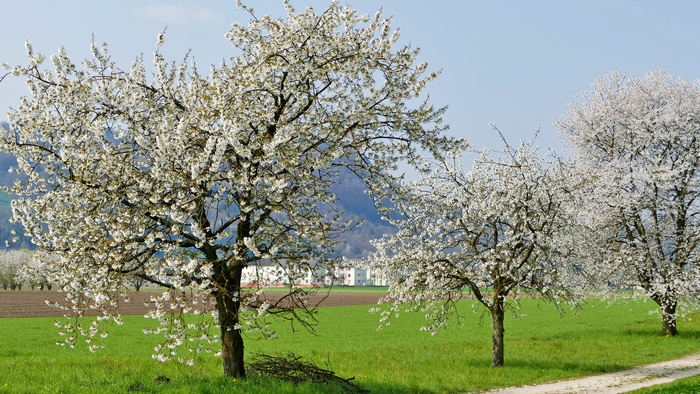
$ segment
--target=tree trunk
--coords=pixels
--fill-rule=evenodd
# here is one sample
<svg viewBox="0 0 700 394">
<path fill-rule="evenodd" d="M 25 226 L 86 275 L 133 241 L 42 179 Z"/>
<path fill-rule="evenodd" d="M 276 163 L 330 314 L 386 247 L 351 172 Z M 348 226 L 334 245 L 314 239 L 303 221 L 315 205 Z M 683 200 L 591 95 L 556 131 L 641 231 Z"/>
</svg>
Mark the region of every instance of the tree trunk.
<svg viewBox="0 0 700 394">
<path fill-rule="evenodd" d="M 217 308 L 219 315 L 219 321 L 221 332 L 222 356 L 223 371 L 225 376 L 239 378 L 245 377 L 244 354 L 244 343 L 239 326 L 240 294 L 240 287 L 242 268 L 233 268 L 230 272 L 230 277 L 223 284 L 223 288 L 218 291 L 216 296 Z M 237 294 L 234 301 L 234 294 Z"/>
<path fill-rule="evenodd" d="M 661 306 L 662 310 L 662 335 L 667 336 L 677 336 L 678 334 L 676 323 L 676 311 L 677 303 L 674 301 L 668 301 Z"/>
<path fill-rule="evenodd" d="M 504 364 L 504 320 L 505 314 L 503 297 L 497 294 L 494 294 L 493 303 L 491 307 L 491 311 L 493 322 L 493 344 L 492 367 L 502 367 Z"/>
<path fill-rule="evenodd" d="M 661 309 L 662 315 L 662 335 L 667 336 L 677 336 L 678 334 L 676 323 L 676 319 L 677 299 L 666 294 L 658 293 L 652 293 L 651 297 Z"/>
</svg>

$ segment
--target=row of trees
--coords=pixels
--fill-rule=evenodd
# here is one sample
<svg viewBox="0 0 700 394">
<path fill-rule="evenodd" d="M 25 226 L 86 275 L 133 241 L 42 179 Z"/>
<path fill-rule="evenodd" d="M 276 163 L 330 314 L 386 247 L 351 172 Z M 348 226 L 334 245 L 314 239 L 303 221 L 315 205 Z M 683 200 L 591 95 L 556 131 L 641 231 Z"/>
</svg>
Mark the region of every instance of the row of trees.
<svg viewBox="0 0 700 394">
<path fill-rule="evenodd" d="M 46 289 L 51 290 L 53 285 L 42 274 L 35 275 L 29 274 L 35 266 L 37 262 L 32 258 L 32 252 L 25 250 L 7 250 L 0 253 L 0 285 L 3 290 L 22 290 L 22 287 L 34 289 L 38 288 L 42 290 Z"/>
<path fill-rule="evenodd" d="M 693 101 L 698 88 L 656 71 L 642 80 L 614 74 L 599 80 L 584 104 L 575 104 L 558 125 L 576 156 L 573 160 L 544 159 L 530 142 L 498 152 L 484 151 L 470 172 L 460 162 L 467 143 L 443 136 L 442 109 L 416 99 L 435 75 L 417 60 L 418 50 L 397 45 L 398 33 L 379 12 L 372 19 L 334 1 L 321 14 L 310 8 L 298 13 L 286 0 L 287 18 L 253 17 L 247 26 L 235 24 L 226 36 L 238 53 L 203 76 L 189 59 L 169 64 L 156 48 L 151 76 L 142 58 L 125 71 L 110 59 L 106 45 L 91 44 L 92 57 L 76 66 L 63 48 L 50 57 L 52 67 L 43 66 L 46 57 L 27 44 L 28 65 L 11 67 L 11 73 L 26 78 L 31 95 L 9 114 L 10 129 L 0 141 L 0 149 L 17 156 L 17 172 L 25 176 L 10 190 L 19 197 L 13 203 L 13 215 L 40 250 L 53 258 L 46 260 L 42 270 L 67 296 L 65 309 L 80 316 L 87 308 L 98 312 L 93 321 L 70 319 L 62 329 L 70 346 L 83 334 L 96 346 L 107 318 L 121 322 L 114 308 L 134 276 L 168 288 L 153 299 L 158 330 L 165 338 L 156 358 L 193 363 L 187 352 L 201 352 L 219 344 L 225 376 L 245 376 L 243 334 L 252 331 L 268 335 L 266 318 L 286 318 L 309 327 L 314 323 L 308 290 L 294 285 L 296 277 L 331 271 L 338 262 L 338 236 L 357 223 L 340 212 L 333 188 L 343 170 L 355 174 L 399 232 L 375 242 L 378 252 L 369 262 L 400 278 L 390 289 L 388 313 L 399 311 L 401 303 L 420 301 L 416 307 L 430 310 L 433 331 L 447 323 L 466 287 L 493 316 L 494 366 L 503 365 L 503 319 L 511 297 L 525 290 L 575 302 L 582 277 L 603 278 L 611 284 L 642 287 L 664 310 L 664 330 L 675 335 L 676 306 L 681 296 L 695 292 L 697 231 L 696 180 L 699 105 Z M 288 294 L 274 304 L 262 292 L 240 286 L 244 267 L 275 264 L 289 276 Z M 416 167 L 423 177 L 408 185 L 395 173 L 399 164 Z M 205 316 L 194 323 L 183 315 L 189 311 Z M 158 36 L 157 49 L 166 37 Z"/>
<path fill-rule="evenodd" d="M 423 177 L 397 190 L 392 198 L 394 206 L 385 209 L 401 215 L 387 215 L 400 231 L 375 242 L 378 252 L 369 262 L 402 279 L 391 285 L 383 318 L 384 322 L 414 301 L 407 310 L 426 310 L 431 323 L 424 328 L 434 332 L 456 314 L 455 299 L 462 298 L 464 287 L 491 313 L 493 320 L 493 366 L 503 366 L 503 323 L 507 300 L 536 291 L 558 304 L 566 299 L 575 305 L 591 291 L 628 289 L 640 290 L 660 306 L 663 335 L 679 335 L 676 324 L 679 302 L 695 308 L 700 288 L 698 249 L 700 242 L 700 175 L 700 83 L 690 83 L 657 68 L 640 79 L 616 72 L 598 78 L 592 88 L 557 123 L 560 133 L 574 155 L 568 158 L 542 157 L 530 141 L 513 148 L 504 139 L 505 147 L 501 152 L 483 151 L 471 170 L 465 172 L 458 153 L 452 160 L 427 161 Z"/>
</svg>

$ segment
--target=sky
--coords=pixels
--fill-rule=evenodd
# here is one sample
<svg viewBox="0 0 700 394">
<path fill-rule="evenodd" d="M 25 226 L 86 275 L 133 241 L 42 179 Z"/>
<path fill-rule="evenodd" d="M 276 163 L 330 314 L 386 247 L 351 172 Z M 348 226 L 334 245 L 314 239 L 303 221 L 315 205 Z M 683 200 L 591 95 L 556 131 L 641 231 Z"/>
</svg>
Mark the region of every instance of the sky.
<svg viewBox="0 0 700 394">
<path fill-rule="evenodd" d="M 537 127 L 542 127 L 536 144 L 562 150 L 554 124 L 580 92 L 588 90 L 597 76 L 617 69 L 641 77 L 646 71 L 659 67 L 667 68 L 669 73 L 694 81 L 700 78 L 700 1 L 690 0 L 576 0 L 440 0 L 424 1 L 402 0 L 348 0 L 358 11 L 372 15 L 381 7 L 386 16 L 393 16 L 393 26 L 402 30 L 400 43 L 421 49 L 420 60 L 428 61 L 430 70 L 441 70 L 441 76 L 426 89 L 434 105 L 449 107 L 445 119 L 450 128 L 447 134 L 468 139 L 474 147 L 502 148 L 501 141 L 490 125 L 494 122 L 511 143 L 532 138 Z M 63 45 L 74 62 L 89 56 L 89 46 L 93 36 L 97 43 L 107 42 L 114 60 L 126 70 L 137 56 L 151 57 L 158 34 L 167 26 L 167 37 L 163 51 L 167 59 L 180 60 L 189 49 L 201 71 L 234 55 L 233 47 L 223 38 L 233 21 L 246 22 L 251 18 L 246 12 L 237 8 L 234 0 L 123 0 L 110 2 L 93 0 L 33 0 L 5 2 L 0 27 L 0 63 L 26 64 L 24 41 L 31 40 L 35 52 L 54 53 Z M 9 77 L 0 83 L 0 121 L 9 108 L 15 106 L 27 91 L 20 79 Z M 282 0 L 248 0 L 246 4 L 254 8 L 257 15 L 284 16 Z M 290 0 L 300 11 L 310 2 L 319 13 L 331 0 Z"/>
</svg>

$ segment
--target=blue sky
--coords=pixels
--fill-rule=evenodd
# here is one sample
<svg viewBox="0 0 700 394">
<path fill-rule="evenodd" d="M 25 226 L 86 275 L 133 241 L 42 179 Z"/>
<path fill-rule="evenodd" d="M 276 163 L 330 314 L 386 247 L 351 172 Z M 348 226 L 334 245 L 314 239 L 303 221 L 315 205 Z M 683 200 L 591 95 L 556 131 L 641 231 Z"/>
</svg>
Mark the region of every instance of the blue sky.
<svg viewBox="0 0 700 394">
<path fill-rule="evenodd" d="M 614 70 L 622 70 L 638 76 L 655 67 L 667 67 L 670 73 L 694 80 L 700 78 L 700 22 L 700 1 L 604 0 L 520 0 L 434 0 L 430 2 L 405 0 L 350 0 L 357 10 L 372 14 L 381 7 L 386 15 L 394 15 L 394 25 L 402 30 L 402 43 L 422 48 L 421 59 L 429 62 L 431 70 L 442 69 L 442 75 L 427 90 L 436 105 L 449 105 L 446 121 L 451 127 L 449 134 L 469 139 L 475 147 L 489 146 L 498 148 L 500 143 L 488 123 L 495 122 L 510 140 L 530 139 L 535 129 L 542 125 L 539 145 L 560 148 L 554 124 L 580 92 L 588 89 L 596 76 Z M 0 23 L 0 63 L 24 63 L 24 40 L 32 40 L 36 52 L 54 53 L 61 44 L 75 61 L 88 57 L 92 34 L 97 42 L 107 42 L 114 59 L 126 69 L 140 53 L 149 59 L 158 33 L 167 25 L 168 36 L 164 50 L 169 59 L 180 59 L 189 48 L 201 70 L 232 55 L 234 51 L 223 36 L 233 21 L 245 22 L 249 15 L 235 7 L 235 0 L 161 0 L 79 1 L 32 0 L 9 2 L 3 6 L 3 19 Z M 26 90 L 16 77 L 0 82 L 0 111 L 2 120 L 8 107 L 15 106 Z M 282 0 L 247 0 L 258 14 L 283 15 Z M 310 1 L 319 12 L 329 3 L 325 0 L 291 0 L 296 7 L 303 8 Z"/>
</svg>

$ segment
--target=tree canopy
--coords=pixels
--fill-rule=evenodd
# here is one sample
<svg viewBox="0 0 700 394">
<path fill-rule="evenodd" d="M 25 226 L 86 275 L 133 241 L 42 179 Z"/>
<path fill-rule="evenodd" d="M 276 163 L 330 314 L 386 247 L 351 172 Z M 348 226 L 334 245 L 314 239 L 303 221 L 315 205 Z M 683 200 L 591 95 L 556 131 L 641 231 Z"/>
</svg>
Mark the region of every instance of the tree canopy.
<svg viewBox="0 0 700 394">
<path fill-rule="evenodd" d="M 576 155 L 576 175 L 580 180 L 578 216 L 589 230 L 588 248 L 583 252 L 587 257 L 589 271 L 605 282 L 621 287 L 639 287 L 660 306 L 663 317 L 663 335 L 676 335 L 676 309 L 681 299 L 696 298 L 699 290 L 700 266 L 698 262 L 700 239 L 700 178 L 698 172 L 700 161 L 700 82 L 692 83 L 672 75 L 663 69 L 655 69 L 640 77 L 633 77 L 616 71 L 595 79 L 592 91 L 583 93 L 582 100 L 571 104 L 570 110 L 558 120 L 558 127 L 566 143 Z"/>
</svg>

